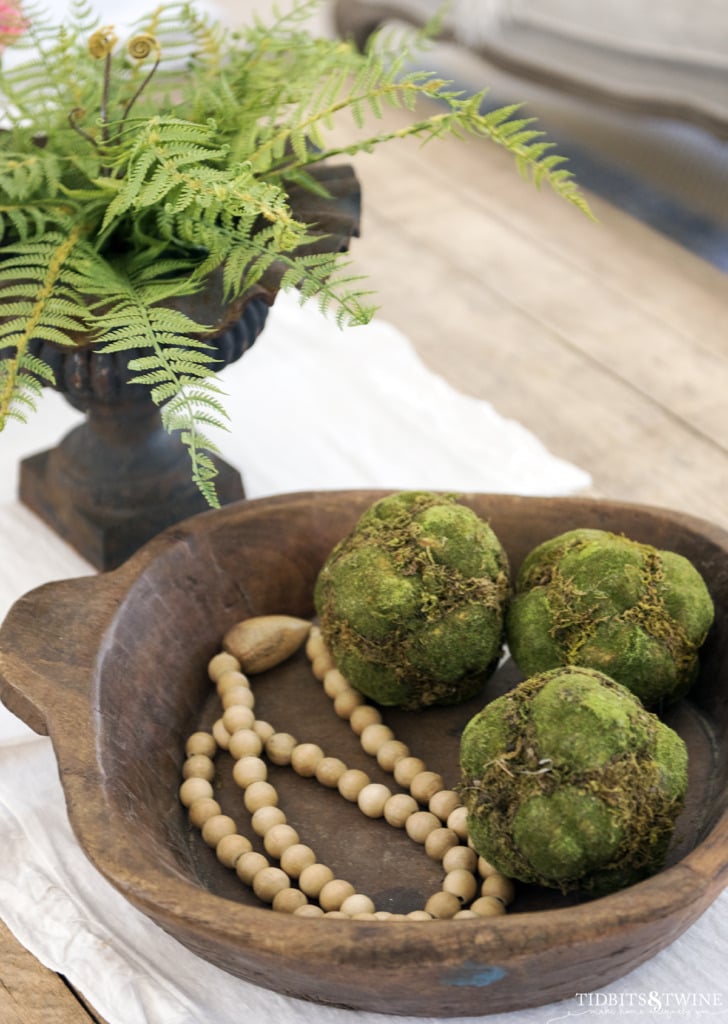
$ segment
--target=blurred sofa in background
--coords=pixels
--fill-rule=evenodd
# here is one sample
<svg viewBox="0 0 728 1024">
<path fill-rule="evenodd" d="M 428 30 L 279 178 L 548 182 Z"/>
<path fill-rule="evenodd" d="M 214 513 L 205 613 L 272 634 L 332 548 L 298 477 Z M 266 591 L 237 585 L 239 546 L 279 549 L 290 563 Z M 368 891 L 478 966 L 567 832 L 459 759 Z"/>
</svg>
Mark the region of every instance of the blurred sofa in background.
<svg viewBox="0 0 728 1024">
<path fill-rule="evenodd" d="M 443 21 L 439 47 L 427 54 L 427 64 L 468 90 L 490 85 L 492 106 L 523 100 L 526 114 L 536 116 L 567 156 L 581 183 L 728 271 L 728 4 L 723 0 L 583 0 L 454 0 Z M 394 21 L 420 27 L 442 7 L 440 0 L 335 0 L 331 8 L 335 30 L 362 45 L 377 27 Z"/>
</svg>

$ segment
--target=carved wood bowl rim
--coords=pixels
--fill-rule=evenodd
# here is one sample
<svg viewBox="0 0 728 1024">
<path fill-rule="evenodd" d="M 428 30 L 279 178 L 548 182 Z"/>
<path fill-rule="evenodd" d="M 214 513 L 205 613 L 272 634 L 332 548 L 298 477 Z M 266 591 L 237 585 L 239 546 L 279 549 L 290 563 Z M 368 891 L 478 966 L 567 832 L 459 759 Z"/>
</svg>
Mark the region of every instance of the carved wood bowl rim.
<svg viewBox="0 0 728 1024">
<path fill-rule="evenodd" d="M 156 609 L 155 672 L 169 679 L 186 664 L 189 678 L 200 679 L 226 625 L 247 615 L 278 611 L 311 616 L 311 583 L 330 548 L 383 491 L 359 490 L 300 493 L 247 501 L 202 514 L 164 532 L 113 573 L 44 585 L 17 601 L 0 630 L 0 695 L 10 709 L 53 741 L 72 825 L 87 856 L 126 898 L 189 948 L 231 973 L 268 988 L 315 1001 L 386 1013 L 453 1016 L 502 1012 L 555 1001 L 608 984 L 671 943 L 708 907 L 728 881 L 728 812 L 726 801 L 728 694 L 718 686 L 718 668 L 728 677 L 728 533 L 700 519 L 664 509 L 586 498 L 538 498 L 467 493 L 460 498 L 489 519 L 508 550 L 514 570 L 533 544 L 579 524 L 607 529 L 682 552 L 696 560 L 716 600 L 716 624 L 706 645 L 703 671 L 691 697 L 712 729 L 719 748 L 705 825 L 692 848 L 654 877 L 606 897 L 551 909 L 517 911 L 497 919 L 397 923 L 302 919 L 239 903 L 207 890 L 184 863 L 178 826 L 159 824 L 154 838 L 160 857 L 149 858 L 147 811 L 131 798 L 148 767 L 126 753 L 125 782 L 109 781 L 108 769 L 123 747 L 122 725 L 108 721 L 111 687 L 140 667 L 133 648 L 152 641 L 139 626 Z M 183 738 L 197 722 L 207 683 L 186 681 L 174 695 L 175 725 L 167 756 L 181 766 Z M 128 706 L 129 726 L 143 735 L 145 715 L 161 715 L 170 694 L 159 696 L 151 676 L 137 680 L 137 707 Z M 179 810 L 175 786 L 161 801 L 173 817 Z M 170 642 L 181 616 L 184 626 L 177 653 Z M 38 616 L 45 616 L 44 649 L 38 650 Z"/>
</svg>

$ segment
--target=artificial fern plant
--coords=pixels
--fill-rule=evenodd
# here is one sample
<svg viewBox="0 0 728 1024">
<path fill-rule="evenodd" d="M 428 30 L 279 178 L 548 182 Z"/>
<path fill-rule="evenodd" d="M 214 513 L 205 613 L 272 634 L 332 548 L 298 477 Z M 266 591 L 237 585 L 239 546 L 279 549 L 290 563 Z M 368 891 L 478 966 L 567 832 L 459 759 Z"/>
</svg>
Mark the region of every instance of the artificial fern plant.
<svg viewBox="0 0 728 1024">
<path fill-rule="evenodd" d="M 53 384 L 51 370 L 28 350 L 33 337 L 64 346 L 94 344 L 104 353 L 142 347 L 146 354 L 132 362 L 136 383 L 147 385 L 169 431 L 178 431 L 190 451 L 193 478 L 211 505 L 216 503 L 209 427 L 224 425 L 226 415 L 212 355 L 203 336 L 208 327 L 168 303 L 202 290 L 212 275 L 222 273 L 227 301 L 245 294 L 274 266 L 283 270 L 280 284 L 333 309 L 341 323 L 365 323 L 372 315 L 361 280 L 354 276 L 341 253 L 296 253 L 312 241 L 312 227 L 295 220 L 288 197 L 291 186 L 322 190 L 308 169 L 327 158 L 371 150 L 400 136 L 413 134 L 424 141 L 450 134 L 483 136 L 509 149 L 522 173 L 587 211 L 586 203 L 562 161 L 515 106 L 481 114 L 483 95 L 464 96 L 431 73 L 407 71 L 408 53 L 388 51 L 379 39 L 363 54 L 346 42 L 312 37 L 302 26 L 321 0 L 296 0 L 291 11 L 238 32 L 229 31 L 184 3 L 161 4 L 119 40 L 115 28 L 101 25 L 84 0 L 76 0 L 64 25 L 50 24 L 39 10 L 24 7 L 14 25 L 14 49 L 29 47 L 29 57 L 0 68 L 0 106 L 5 116 L 0 135 L 0 352 L 0 430 L 9 418 L 24 420 L 34 409 L 43 384 Z M 395 133 L 367 129 L 389 103 L 412 111 L 410 126 Z M 362 131 L 360 141 L 342 148 L 328 141 L 334 117 L 348 114 Z M 421 117 L 414 108 L 422 98 L 439 103 L 437 113 Z"/>
</svg>

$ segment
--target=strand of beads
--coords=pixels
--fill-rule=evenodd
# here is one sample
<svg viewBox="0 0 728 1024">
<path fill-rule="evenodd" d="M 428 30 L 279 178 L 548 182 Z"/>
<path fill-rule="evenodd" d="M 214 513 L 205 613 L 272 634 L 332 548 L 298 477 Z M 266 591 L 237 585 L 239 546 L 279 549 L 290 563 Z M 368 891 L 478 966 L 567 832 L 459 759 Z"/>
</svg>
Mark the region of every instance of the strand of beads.
<svg viewBox="0 0 728 1024">
<path fill-rule="evenodd" d="M 188 809 L 190 822 L 201 829 L 203 840 L 215 849 L 218 859 L 274 909 L 302 916 L 351 917 L 361 919 L 418 919 L 476 917 L 503 913 L 513 897 L 513 886 L 468 846 L 465 812 L 456 793 L 446 790 L 439 774 L 429 771 L 382 723 L 380 713 L 353 690 L 332 663 L 317 627 L 313 627 L 306 645 L 315 675 L 323 681 L 338 716 L 347 719 L 365 748 L 409 793 L 392 793 L 389 787 L 372 782 L 364 772 L 348 768 L 340 759 L 328 757 L 316 743 L 300 743 L 290 734 L 276 731 L 270 723 L 255 718 L 255 698 L 238 659 L 224 652 L 213 657 L 208 669 L 224 708 L 210 733 L 196 732 L 187 741 L 180 800 Z M 365 817 L 383 817 L 393 827 L 404 828 L 411 839 L 425 847 L 426 854 L 442 862 L 445 873 L 443 888 L 428 899 L 425 909 L 404 915 L 375 910 L 373 900 L 333 873 L 299 837 L 278 805 L 278 793 L 268 780 L 264 755 L 275 765 L 289 765 L 302 777 L 312 778 L 358 805 Z M 233 779 L 242 788 L 253 831 L 261 837 L 267 856 L 257 852 L 230 816 L 223 814 L 211 785 L 215 774 L 214 757 L 218 747 L 229 751 L 234 760 Z"/>
<path fill-rule="evenodd" d="M 265 899 L 271 885 L 280 885 L 282 894 L 273 893 L 273 908 L 312 916 L 321 910 L 359 918 L 392 917 L 390 912 L 376 910 L 370 897 L 356 891 L 349 881 L 336 878 L 329 867 L 317 861 L 313 850 L 300 844 L 298 834 L 287 823 L 284 812 L 278 807 L 278 794 L 268 781 L 265 762 L 258 756 L 263 750 L 273 765 L 288 765 L 302 777 L 314 777 L 324 785 L 337 786 L 343 797 L 356 801 L 366 817 L 378 817 L 376 785 L 360 792 L 359 777 L 366 778 L 363 772 L 351 770 L 339 759 L 326 757 L 319 745 L 299 742 L 290 733 L 272 732 L 267 723 L 262 723 L 265 740 L 261 741 L 261 723 L 255 719 L 246 679 L 222 655 L 211 665 L 210 672 L 217 677 L 217 685 L 225 712 L 212 728 L 219 742 L 236 758 L 232 776 L 245 792 L 245 805 L 253 815 L 251 823 L 255 832 L 262 837 L 266 853 L 280 860 L 280 869 L 274 869 L 261 854 L 246 854 L 235 868 L 240 878 L 250 884 L 260 898 Z M 463 903 L 476 896 L 477 884 L 471 873 L 461 871 L 471 882 L 459 890 L 435 893 L 423 910 L 411 915 L 425 919 L 454 916 L 462 911 Z M 298 879 L 299 891 L 287 884 L 283 871 Z M 301 893 L 318 901 L 319 907 L 308 906 Z M 205 825 L 206 831 L 214 837 L 211 825 Z M 424 832 L 419 836 L 413 832 L 418 841 L 424 840 Z M 224 827 L 232 828 L 228 819 Z"/>
<path fill-rule="evenodd" d="M 442 862 L 445 873 L 442 892 L 432 897 L 426 908 L 436 916 L 491 916 L 503 914 L 515 895 L 513 881 L 501 874 L 471 847 L 467 827 L 467 811 L 456 792 L 446 789 L 441 774 L 428 770 L 424 760 L 413 756 L 407 745 L 397 739 L 391 729 L 384 724 L 379 710 L 366 702 L 361 694 L 352 687 L 336 666 L 318 627 L 313 625 L 305 647 L 315 676 L 323 685 L 324 691 L 332 699 L 335 713 L 347 721 L 366 752 L 375 758 L 380 768 L 391 774 L 401 787 L 409 789 L 409 795 L 393 793 L 385 786 L 371 782 L 364 772 L 359 773 L 351 792 L 361 786 L 355 798 L 371 811 L 370 817 L 382 816 L 394 827 L 404 828 L 412 840 L 423 845 L 428 856 Z"/>
<path fill-rule="evenodd" d="M 287 822 L 286 815 L 279 806 L 278 793 L 268 780 L 266 763 L 261 756 L 266 746 L 275 748 L 279 736 L 270 724 L 255 717 L 253 693 L 237 659 L 223 652 L 210 661 L 208 672 L 216 687 L 224 711 L 209 733 L 195 733 L 185 746 L 189 756 L 182 771 L 186 778 L 180 790 L 180 799 L 188 808 L 191 822 L 201 828 L 203 840 L 214 848 L 221 863 L 235 871 L 240 880 L 251 887 L 258 898 L 272 905 L 274 910 L 308 916 L 348 916 L 375 909 L 372 901 L 355 891 L 350 882 L 335 878 L 332 870 L 319 861 L 314 851 L 300 842 L 298 834 Z M 244 803 L 251 816 L 251 828 L 262 840 L 267 856 L 254 850 L 252 842 L 240 833 L 234 820 L 221 812 L 219 805 L 196 783 L 191 789 L 189 776 L 199 768 L 189 762 L 202 747 L 212 751 L 219 747 L 229 751 L 234 760 L 233 779 L 244 792 Z M 209 764 L 198 762 L 208 785 L 214 772 L 214 764 L 208 754 Z M 317 899 L 317 904 L 310 904 L 309 898 Z"/>
</svg>

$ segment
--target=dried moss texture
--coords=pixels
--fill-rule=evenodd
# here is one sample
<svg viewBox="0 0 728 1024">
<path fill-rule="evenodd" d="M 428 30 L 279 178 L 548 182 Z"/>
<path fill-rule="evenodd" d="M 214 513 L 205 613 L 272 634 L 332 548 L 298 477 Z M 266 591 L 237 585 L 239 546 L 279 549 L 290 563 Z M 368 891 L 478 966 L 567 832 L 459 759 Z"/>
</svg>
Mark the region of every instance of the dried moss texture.
<svg viewBox="0 0 728 1024">
<path fill-rule="evenodd" d="M 461 743 L 462 794 L 469 813 L 469 830 L 476 849 L 502 873 L 519 880 L 568 891 L 577 890 L 605 893 L 630 885 L 662 868 L 678 813 L 683 806 L 687 784 L 687 749 L 678 735 L 644 707 L 630 691 L 598 671 L 571 666 L 536 675 L 485 707 L 465 728 Z"/>
<path fill-rule="evenodd" d="M 320 572 L 315 589 L 315 604 L 325 639 L 342 672 L 359 691 L 380 704 L 413 708 L 463 701 L 478 691 L 494 668 L 502 649 L 505 608 L 510 592 L 509 564 L 504 550 L 488 523 L 450 496 L 428 492 L 402 492 L 379 500 L 362 516 L 354 530 L 336 546 Z"/>
<path fill-rule="evenodd" d="M 594 667 L 631 689 L 647 707 L 685 695 L 698 672 L 698 652 L 713 620 L 714 607 L 704 580 L 685 557 L 597 529 L 575 529 L 552 539 L 532 550 L 522 565 L 507 620 L 508 643 L 512 654 L 525 676 L 567 664 Z"/>
</svg>

